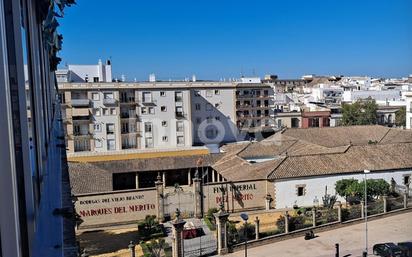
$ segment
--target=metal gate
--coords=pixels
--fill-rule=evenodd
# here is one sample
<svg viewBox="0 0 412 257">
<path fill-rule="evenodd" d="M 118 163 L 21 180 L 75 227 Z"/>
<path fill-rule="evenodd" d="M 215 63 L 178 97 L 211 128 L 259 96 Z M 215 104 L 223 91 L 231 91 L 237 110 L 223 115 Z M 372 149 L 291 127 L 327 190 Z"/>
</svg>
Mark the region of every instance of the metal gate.
<svg viewBox="0 0 412 257">
<path fill-rule="evenodd" d="M 181 213 L 183 218 L 187 218 L 195 216 L 194 215 L 194 195 L 191 191 L 186 192 L 181 189 L 182 188 L 177 188 L 173 191 L 175 192 L 167 193 L 165 194 L 164 203 L 164 209 L 165 215 L 170 215 L 171 218 L 176 211 L 176 209 L 179 209 Z"/>
</svg>

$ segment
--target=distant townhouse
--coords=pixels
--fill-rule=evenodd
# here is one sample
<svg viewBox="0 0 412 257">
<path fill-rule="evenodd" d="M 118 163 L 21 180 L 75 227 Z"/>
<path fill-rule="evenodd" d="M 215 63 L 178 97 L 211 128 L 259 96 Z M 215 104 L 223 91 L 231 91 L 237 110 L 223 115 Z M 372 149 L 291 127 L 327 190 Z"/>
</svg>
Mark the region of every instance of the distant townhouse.
<svg viewBox="0 0 412 257">
<path fill-rule="evenodd" d="M 412 129 L 412 92 L 409 92 L 405 94 L 406 98 L 406 128 L 408 129 Z"/>
<path fill-rule="evenodd" d="M 56 77 L 58 83 L 67 82 L 112 82 L 112 70 L 111 61 L 108 59 L 104 65 L 100 59 L 97 65 L 68 65 L 66 69 L 61 69 L 56 71 Z"/>
</svg>

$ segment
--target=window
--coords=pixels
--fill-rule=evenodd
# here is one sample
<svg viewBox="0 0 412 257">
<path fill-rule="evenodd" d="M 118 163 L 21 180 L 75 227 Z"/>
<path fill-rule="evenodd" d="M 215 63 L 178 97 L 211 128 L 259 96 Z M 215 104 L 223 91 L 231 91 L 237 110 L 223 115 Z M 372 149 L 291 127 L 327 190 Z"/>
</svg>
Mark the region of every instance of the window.
<svg viewBox="0 0 412 257">
<path fill-rule="evenodd" d="M 297 196 L 304 196 L 306 192 L 305 187 L 305 185 L 298 185 L 296 186 Z"/>
<path fill-rule="evenodd" d="M 110 111 L 111 115 L 116 115 L 116 109 L 115 108 L 111 108 Z"/>
<path fill-rule="evenodd" d="M 309 118 L 309 127 L 319 127 L 319 118 L 315 117 L 317 118 Z"/>
<path fill-rule="evenodd" d="M 220 90 L 216 90 L 214 91 L 215 95 L 220 95 Z"/>
<path fill-rule="evenodd" d="M 127 172 L 129 173 L 113 173 L 113 189 L 114 191 L 119 190 L 123 190 L 136 189 L 136 173 L 132 172 Z"/>
<path fill-rule="evenodd" d="M 149 107 L 148 110 L 149 110 L 149 114 L 155 114 L 155 108 L 153 107 Z"/>
<path fill-rule="evenodd" d="M 109 109 L 107 108 L 103 108 L 103 115 L 107 116 L 108 114 L 109 116 Z"/>
<path fill-rule="evenodd" d="M 104 99 L 113 99 L 114 98 L 113 93 L 104 93 Z"/>
<path fill-rule="evenodd" d="M 116 148 L 115 139 L 107 139 L 107 149 L 110 150 L 116 150 Z"/>
<path fill-rule="evenodd" d="M 180 92 L 175 92 L 175 101 L 178 102 L 182 102 L 183 100 L 183 92 L 182 92 L 178 91 Z"/>
<path fill-rule="evenodd" d="M 206 97 L 212 97 L 213 93 L 213 91 L 211 90 L 206 90 Z"/>
<path fill-rule="evenodd" d="M 93 82 L 99 82 L 99 77 L 93 77 Z"/>
<path fill-rule="evenodd" d="M 404 185 L 409 185 L 410 181 L 410 175 L 404 175 L 403 179 L 404 179 L 403 183 L 404 181 Z"/>
<path fill-rule="evenodd" d="M 141 114 L 148 114 L 148 110 L 147 107 L 141 107 Z"/>
<path fill-rule="evenodd" d="M 180 117 L 184 117 L 183 108 L 184 107 L 179 106 L 177 107 L 176 108 L 176 116 Z"/>
<path fill-rule="evenodd" d="M 151 92 L 144 92 L 143 91 L 142 96 L 143 103 L 151 103 L 152 101 L 152 96 Z"/>
<path fill-rule="evenodd" d="M 100 93 L 92 93 L 92 97 L 93 101 L 98 101 L 100 99 L 99 94 Z"/>
<path fill-rule="evenodd" d="M 184 137 L 182 136 L 178 136 L 177 139 L 177 145 L 183 145 L 184 143 Z"/>
<path fill-rule="evenodd" d="M 163 142 L 167 142 L 168 141 L 168 137 L 167 136 L 163 136 L 162 139 Z"/>
<path fill-rule="evenodd" d="M 200 111 L 201 109 L 201 105 L 198 103 L 196 103 L 195 106 L 195 110 Z"/>
<path fill-rule="evenodd" d="M 163 127 L 167 127 L 167 121 L 162 121 L 162 123 L 161 123 Z"/>
<path fill-rule="evenodd" d="M 161 97 L 165 97 L 166 96 L 166 92 L 164 91 L 160 91 L 160 95 Z"/>
<path fill-rule="evenodd" d="M 96 139 L 95 140 L 95 148 L 99 148 L 103 147 L 103 145 L 101 141 L 102 140 Z"/>
<path fill-rule="evenodd" d="M 219 103 L 215 103 L 215 108 L 219 108 L 220 106 L 220 104 Z"/>
<path fill-rule="evenodd" d="M 216 116 L 215 119 L 215 120 L 220 121 L 220 116 Z"/>
<path fill-rule="evenodd" d="M 145 140 L 145 147 L 148 148 L 153 148 L 153 138 L 151 137 L 146 137 Z"/>
<path fill-rule="evenodd" d="M 95 116 L 101 116 L 101 113 L 100 108 L 96 108 L 92 110 L 94 111 L 93 112 Z"/>
<path fill-rule="evenodd" d="M 147 133 L 151 133 L 152 131 L 152 123 L 150 122 L 145 122 L 144 124 L 145 128 L 145 132 Z"/>
<path fill-rule="evenodd" d="M 199 90 L 195 90 L 194 93 L 195 97 L 197 97 L 201 96 L 201 92 Z"/>
<path fill-rule="evenodd" d="M 207 129 L 206 132 L 206 137 L 209 139 L 214 139 L 216 137 L 217 133 L 214 133 L 218 131 L 214 129 Z"/>
<path fill-rule="evenodd" d="M 115 124 L 111 123 L 107 123 L 106 126 L 106 130 L 107 134 L 114 134 L 115 130 Z"/>
<path fill-rule="evenodd" d="M 211 111 L 212 109 L 212 105 L 209 103 L 206 104 L 206 109 L 207 111 Z"/>
<path fill-rule="evenodd" d="M 179 132 L 183 132 L 184 130 L 184 125 L 183 121 L 177 121 L 176 124 L 176 131 Z"/>
<path fill-rule="evenodd" d="M 101 124 L 96 124 L 98 123 L 94 124 L 94 131 L 97 132 L 101 132 Z"/>
<path fill-rule="evenodd" d="M 165 106 L 161 106 L 161 110 L 162 112 L 166 112 L 167 111 L 167 107 Z"/>
</svg>

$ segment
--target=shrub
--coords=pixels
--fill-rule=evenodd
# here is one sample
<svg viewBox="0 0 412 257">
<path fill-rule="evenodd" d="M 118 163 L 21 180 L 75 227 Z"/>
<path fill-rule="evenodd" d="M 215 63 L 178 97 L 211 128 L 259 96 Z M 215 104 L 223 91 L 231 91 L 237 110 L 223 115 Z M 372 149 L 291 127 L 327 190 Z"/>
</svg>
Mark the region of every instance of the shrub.
<svg viewBox="0 0 412 257">
<path fill-rule="evenodd" d="M 209 208 L 207 212 L 207 215 L 206 216 L 212 219 L 214 219 L 214 215 L 213 214 L 218 212 L 218 209 L 216 208 Z"/>
<path fill-rule="evenodd" d="M 163 236 L 163 232 L 161 226 L 157 220 L 155 215 L 146 215 L 145 220 L 138 223 L 138 230 L 139 236 L 143 238 L 144 239 Z"/>
</svg>

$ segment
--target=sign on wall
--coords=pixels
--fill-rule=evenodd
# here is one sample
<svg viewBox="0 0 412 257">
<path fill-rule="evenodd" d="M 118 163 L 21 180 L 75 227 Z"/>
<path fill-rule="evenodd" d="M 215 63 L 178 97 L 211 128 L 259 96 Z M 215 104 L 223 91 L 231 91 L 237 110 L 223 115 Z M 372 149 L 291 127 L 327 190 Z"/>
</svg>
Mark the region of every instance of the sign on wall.
<svg viewBox="0 0 412 257">
<path fill-rule="evenodd" d="M 213 185 L 209 185 L 203 186 L 203 193 L 204 197 L 203 202 L 205 212 L 210 208 L 218 208 L 223 201 L 226 210 L 231 211 L 240 211 L 246 209 L 260 208 L 265 206 L 266 186 L 266 181 L 252 181 L 250 182 L 235 183 L 227 182 Z"/>
<path fill-rule="evenodd" d="M 136 190 L 136 191 L 124 193 L 113 193 L 85 196 L 77 196 L 78 199 L 75 205 L 77 213 L 79 214 L 83 222 L 80 226 L 101 225 L 136 221 L 144 219 L 146 215 L 156 215 L 157 211 L 156 198 L 156 190 Z"/>
</svg>

